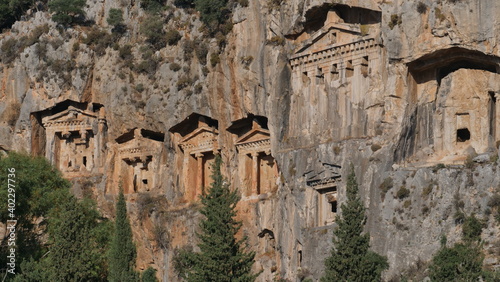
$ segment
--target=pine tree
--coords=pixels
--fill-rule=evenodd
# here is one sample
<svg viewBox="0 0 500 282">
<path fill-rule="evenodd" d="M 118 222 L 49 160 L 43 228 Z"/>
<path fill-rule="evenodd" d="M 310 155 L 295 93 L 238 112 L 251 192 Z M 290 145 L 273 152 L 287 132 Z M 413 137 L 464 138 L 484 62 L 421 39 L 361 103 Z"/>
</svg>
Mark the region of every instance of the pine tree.
<svg viewBox="0 0 500 282">
<path fill-rule="evenodd" d="M 83 10 L 86 4 L 86 0 L 51 0 L 48 4 L 50 11 L 54 13 L 52 17 L 53 21 L 57 22 L 57 23 L 65 25 L 69 25 L 74 23 L 85 16 L 85 12 Z"/>
<path fill-rule="evenodd" d="M 251 274 L 251 268 L 254 262 L 255 252 L 244 252 L 243 248 L 246 238 L 238 240 L 235 237 L 243 224 L 239 221 L 235 220 L 236 212 L 235 208 L 239 200 L 238 191 L 231 191 L 221 174 L 220 167 L 222 162 L 220 156 L 217 156 L 213 165 L 212 184 L 207 194 L 201 197 L 201 202 L 203 206 L 200 212 L 205 218 L 201 221 L 200 226 L 201 232 L 197 234 L 201 242 L 199 243 L 200 253 L 191 253 L 189 259 L 193 264 L 191 269 L 187 273 L 187 280 L 200 282 L 213 281 L 221 282 L 230 281 L 254 281 L 259 274 Z"/>
<path fill-rule="evenodd" d="M 351 172 L 348 177 L 346 192 L 347 196 L 347 201 L 341 205 L 342 217 L 337 216 L 336 220 L 338 227 L 334 232 L 333 246 L 331 256 L 326 259 L 325 264 L 326 268 L 324 277 L 320 280 L 324 282 L 335 281 L 380 281 L 381 272 L 388 267 L 387 259 L 384 257 L 369 250 L 369 233 L 363 233 L 363 228 L 366 221 L 365 208 L 358 195 L 358 187 L 353 167 L 351 165 Z"/>
<path fill-rule="evenodd" d="M 122 191 L 120 189 L 119 197 L 116 206 L 116 214 L 114 234 L 111 243 L 109 255 L 109 281 L 114 282 L 119 282 L 138 281 L 138 275 L 135 271 L 136 249 L 132 237 L 131 227 L 128 219 L 125 199 Z"/>
</svg>

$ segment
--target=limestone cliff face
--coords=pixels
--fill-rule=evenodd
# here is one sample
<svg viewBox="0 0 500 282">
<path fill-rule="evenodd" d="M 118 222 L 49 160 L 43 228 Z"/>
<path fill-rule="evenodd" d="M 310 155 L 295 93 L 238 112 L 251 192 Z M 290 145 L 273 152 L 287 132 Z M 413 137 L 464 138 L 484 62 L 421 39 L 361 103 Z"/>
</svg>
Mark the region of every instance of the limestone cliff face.
<svg viewBox="0 0 500 282">
<path fill-rule="evenodd" d="M 113 217 L 113 202 L 121 182 L 125 189 L 138 248 L 138 268 L 154 267 L 163 281 L 177 281 L 171 262 L 177 249 L 194 245 L 198 218 L 196 198 L 209 184 L 209 164 L 218 151 L 223 155 L 225 173 L 233 188 L 241 190 L 240 216 L 251 247 L 257 252 L 255 269 L 263 271 L 258 280 L 267 282 L 279 277 L 294 281 L 306 278 L 318 279 L 322 275 L 323 261 L 329 252 L 335 215 L 343 200 L 348 165 L 354 164 L 364 203 L 369 208 L 367 228 L 374 250 L 389 257 L 390 268 L 384 275 L 385 279 L 396 278 L 422 261 L 428 261 L 439 246 L 439 238 L 445 234 L 451 243 L 459 240 L 461 227 L 454 220 L 454 212 L 475 213 L 489 223 L 483 232 L 488 266 L 498 267 L 498 224 L 486 211 L 489 198 L 499 192 L 498 151 L 500 136 L 500 78 L 499 23 L 500 3 L 494 0 L 456 1 L 314 1 L 249 1 L 248 7 L 234 6 L 232 32 L 227 35 L 225 48 L 221 50 L 216 39 L 204 38 L 198 14 L 173 6 L 162 14 L 165 29 L 177 29 L 182 37 L 176 44 L 148 52 L 139 28 L 149 17 L 137 1 L 87 0 L 86 17 L 96 25 L 58 30 L 47 12 L 39 11 L 0 35 L 0 44 L 18 52 L 10 55 L 2 48 L 0 103 L 0 149 L 25 151 L 47 156 L 75 183 L 74 193 L 93 195 L 106 216 Z M 111 8 L 123 9 L 127 31 L 118 41 L 99 46 L 99 39 L 89 40 L 97 27 L 110 32 L 106 19 Z M 188 46 L 206 44 L 208 52 L 200 56 Z M 396 194 L 403 186 L 411 192 L 402 200 Z M 211 64 L 212 54 L 219 54 L 220 63 Z M 22 36 L 38 38 L 28 45 Z M 131 44 L 130 55 L 123 47 Z"/>
</svg>

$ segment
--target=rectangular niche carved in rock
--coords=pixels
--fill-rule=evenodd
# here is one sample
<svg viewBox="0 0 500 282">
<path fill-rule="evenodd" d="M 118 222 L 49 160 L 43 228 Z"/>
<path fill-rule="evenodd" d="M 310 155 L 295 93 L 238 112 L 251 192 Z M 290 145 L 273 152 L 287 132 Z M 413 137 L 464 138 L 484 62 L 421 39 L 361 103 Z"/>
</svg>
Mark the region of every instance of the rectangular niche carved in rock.
<svg viewBox="0 0 500 282">
<path fill-rule="evenodd" d="M 211 184 L 211 166 L 214 161 L 215 157 L 219 150 L 218 135 L 218 121 L 211 118 L 197 113 L 193 113 L 183 121 L 168 130 L 174 134 L 174 138 L 178 144 L 184 156 L 183 167 L 183 180 L 186 200 L 190 201 L 197 200 Z"/>
<path fill-rule="evenodd" d="M 231 126 L 227 130 L 237 136 L 235 144 L 239 154 L 239 178 L 243 185 L 246 189 L 243 194 L 247 196 L 264 194 L 269 193 L 273 193 L 277 190 L 277 186 L 276 182 L 278 174 L 278 167 L 271 153 L 270 133 L 267 127 L 267 118 L 262 116 L 249 115 L 248 117 L 239 120 L 233 121 Z"/>
<path fill-rule="evenodd" d="M 471 134 L 469 129 L 470 123 L 470 117 L 469 113 L 457 113 L 456 116 L 456 124 L 457 128 L 456 133 L 456 142 L 458 143 L 465 142 L 471 139 Z"/>
<path fill-rule="evenodd" d="M 314 198 L 316 205 L 314 210 L 315 212 L 314 225 L 319 227 L 329 225 L 334 223 L 337 212 L 337 201 L 338 193 L 337 188 L 341 177 L 338 171 L 341 167 L 331 164 L 323 163 L 320 171 L 312 170 L 304 174 L 307 178 L 306 182 L 307 186 L 313 188 L 315 193 Z"/>
<path fill-rule="evenodd" d="M 157 186 L 160 182 L 158 178 L 163 149 L 164 134 L 160 132 L 156 132 L 144 129 L 135 128 L 116 138 L 118 155 L 115 161 L 115 172 L 114 179 L 119 182 L 122 186 L 124 194 L 130 194 L 140 192 L 148 192 Z"/>
<path fill-rule="evenodd" d="M 89 103 L 81 103 L 69 100 L 66 100 L 48 109 L 32 113 L 33 136 L 37 137 L 32 139 L 32 149 L 34 154 L 42 154 L 63 173 L 64 177 L 79 177 L 98 172 L 102 172 L 104 157 L 104 151 L 103 147 L 107 128 L 104 109 L 101 104 Z M 34 140 L 37 138 L 42 138 L 45 140 Z M 42 143 L 45 148 L 41 148 Z"/>
</svg>

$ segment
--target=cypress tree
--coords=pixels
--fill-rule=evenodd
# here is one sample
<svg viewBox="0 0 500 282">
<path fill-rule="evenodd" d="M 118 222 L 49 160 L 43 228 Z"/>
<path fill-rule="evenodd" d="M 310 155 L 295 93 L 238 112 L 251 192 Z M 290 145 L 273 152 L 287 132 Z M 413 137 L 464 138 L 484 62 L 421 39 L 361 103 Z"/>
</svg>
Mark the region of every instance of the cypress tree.
<svg viewBox="0 0 500 282">
<path fill-rule="evenodd" d="M 341 205 L 342 217 L 337 215 L 336 221 L 339 227 L 334 231 L 333 246 L 331 256 L 326 259 L 325 264 L 326 269 L 325 276 L 320 279 L 324 282 L 335 281 L 380 281 L 381 272 L 388 267 L 387 259 L 384 257 L 369 250 L 369 233 L 363 233 L 363 228 L 366 221 L 365 208 L 358 195 L 358 187 L 353 166 L 348 177 L 346 192 L 347 196 L 347 201 Z"/>
<path fill-rule="evenodd" d="M 229 187 L 222 175 L 220 170 L 221 162 L 220 156 L 217 156 L 213 165 L 212 164 L 213 173 L 212 177 L 213 181 L 207 195 L 201 196 L 202 207 L 200 212 L 205 218 L 201 221 L 200 226 L 201 231 L 197 235 L 201 241 L 198 245 L 201 251 L 198 253 L 191 253 L 192 267 L 187 273 L 187 280 L 200 282 L 211 281 L 223 282 L 228 281 L 254 281 L 259 274 L 251 274 L 251 268 L 254 261 L 255 253 L 243 251 L 243 244 L 247 241 L 245 237 L 237 241 L 235 237 L 243 224 L 239 221 L 235 220 L 236 212 L 235 208 L 239 200 L 239 196 L 236 191 L 230 191 Z"/>
<path fill-rule="evenodd" d="M 136 249 L 132 237 L 131 227 L 128 219 L 125 199 L 122 191 L 120 189 L 119 197 L 116 206 L 116 214 L 114 235 L 112 239 L 109 255 L 109 281 L 114 282 L 119 282 L 138 281 L 138 275 L 135 271 Z"/>
</svg>

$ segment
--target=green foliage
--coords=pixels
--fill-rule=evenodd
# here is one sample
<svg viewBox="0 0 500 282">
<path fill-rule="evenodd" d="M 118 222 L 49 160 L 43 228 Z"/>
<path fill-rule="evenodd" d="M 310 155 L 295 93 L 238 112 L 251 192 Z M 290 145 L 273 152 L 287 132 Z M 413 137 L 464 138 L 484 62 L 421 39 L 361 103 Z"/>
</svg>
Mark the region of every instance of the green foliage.
<svg viewBox="0 0 500 282">
<path fill-rule="evenodd" d="M 1 50 L 0 55 L 3 64 L 8 64 L 15 60 L 18 55 L 23 52 L 25 48 L 40 42 L 40 37 L 49 31 L 49 28 L 47 24 L 37 26 L 33 29 L 29 36 L 24 36 L 18 39 L 14 38 L 5 39 L 0 49 Z M 40 43 L 37 47 L 41 45 Z"/>
<path fill-rule="evenodd" d="M 141 93 L 145 90 L 145 88 L 143 84 L 142 83 L 138 83 L 140 84 L 137 84 L 135 88 L 136 90 L 137 91 Z"/>
<path fill-rule="evenodd" d="M 194 47 L 196 56 L 201 64 L 205 66 L 207 62 L 208 48 L 207 44 L 198 39 L 194 41 Z"/>
<path fill-rule="evenodd" d="M 108 14 L 107 22 L 109 25 L 116 26 L 122 24 L 123 24 L 123 12 L 121 9 L 111 8 L 109 11 L 109 16 Z"/>
<path fill-rule="evenodd" d="M 107 19 L 107 23 L 112 26 L 113 26 L 112 32 L 115 33 L 121 34 L 125 32 L 126 30 L 126 25 L 122 22 L 124 21 L 123 16 L 123 11 L 120 9 L 112 8 L 109 10 L 109 14 Z"/>
<path fill-rule="evenodd" d="M 381 191 L 381 196 L 382 200 L 384 199 L 387 192 L 392 188 L 393 188 L 393 179 L 390 177 L 386 177 L 383 182 L 380 184 L 379 188 Z"/>
<path fill-rule="evenodd" d="M 111 242 L 109 254 L 109 281 L 114 282 L 138 281 L 138 274 L 134 271 L 136 256 L 136 249 L 132 237 L 132 233 L 130 223 L 127 214 L 126 202 L 122 191 L 120 189 L 119 197 L 116 206 L 116 215 L 114 233 Z"/>
<path fill-rule="evenodd" d="M 125 44 L 125 45 L 119 48 L 119 57 L 124 60 L 126 61 L 131 60 L 133 60 L 134 57 L 132 51 L 133 46 L 129 44 Z"/>
<path fill-rule="evenodd" d="M 173 46 L 171 45 L 176 45 L 177 43 L 182 37 L 178 31 L 174 29 L 170 29 L 166 32 L 165 37 L 165 39 L 168 45 Z"/>
<path fill-rule="evenodd" d="M 18 42 L 19 41 L 14 38 L 5 39 L 0 49 L 1 53 L 0 55 L 2 60 L 2 63 L 6 64 L 10 63 L 15 60 L 16 56 L 17 56 L 19 51 Z"/>
<path fill-rule="evenodd" d="M 22 280 L 37 281 L 106 281 L 107 272 L 106 251 L 111 230 L 111 226 L 107 221 L 103 221 L 93 202 L 89 200 L 80 201 L 67 193 L 62 203 L 50 211 L 48 222 L 49 245 L 47 255 L 38 261 L 33 260 L 22 265 L 23 271 Z"/>
<path fill-rule="evenodd" d="M 422 196 L 425 198 L 431 194 L 433 190 L 433 185 L 432 183 L 430 184 L 426 187 L 424 188 L 422 192 Z"/>
<path fill-rule="evenodd" d="M 165 37 L 165 33 L 163 30 L 163 19 L 159 16 L 156 15 L 149 18 L 141 24 L 140 30 L 143 35 L 147 37 L 147 41 L 151 44 L 156 48 L 159 49 L 165 46 L 167 42 Z"/>
<path fill-rule="evenodd" d="M 176 84 L 178 90 L 181 90 L 191 85 L 192 85 L 193 81 L 188 75 L 182 75 L 178 80 Z"/>
<path fill-rule="evenodd" d="M 194 7 L 194 0 L 174 0 L 174 5 L 181 8 L 190 8 Z"/>
<path fill-rule="evenodd" d="M 237 2 L 243 7 L 248 7 L 249 3 L 249 1 L 247 0 L 238 0 Z"/>
<path fill-rule="evenodd" d="M 478 281 L 479 277 L 484 275 L 482 268 L 483 257 L 478 246 L 469 244 L 465 244 L 459 243 L 450 248 L 445 246 L 442 247 L 434 257 L 429 268 L 432 281 Z"/>
<path fill-rule="evenodd" d="M 182 272 L 188 281 L 254 281 L 259 274 L 251 274 L 251 268 L 254 262 L 255 252 L 247 252 L 243 250 L 243 245 L 246 241 L 246 236 L 239 241 L 235 237 L 243 224 L 235 219 L 236 215 L 236 205 L 239 200 L 238 191 L 230 191 L 229 187 L 223 178 L 220 169 L 222 160 L 218 155 L 212 167 L 213 172 L 212 177 L 213 182 L 207 194 L 201 196 L 202 207 L 200 211 L 204 218 L 200 223 L 200 233 L 197 234 L 200 240 L 198 246 L 200 249 L 200 253 L 184 252 L 176 262 L 190 267 Z"/>
<path fill-rule="evenodd" d="M 280 36 L 273 36 L 272 38 L 267 41 L 267 45 L 268 44 L 276 46 L 282 46 L 284 45 L 286 41 L 285 38 L 284 38 Z"/>
<path fill-rule="evenodd" d="M 446 17 L 438 7 L 437 7 L 434 9 L 435 17 L 441 21 L 447 20 L 446 19 Z"/>
<path fill-rule="evenodd" d="M 402 22 L 402 20 L 400 16 L 396 14 L 392 14 L 389 22 L 388 25 L 391 30 L 397 25 L 400 25 Z"/>
<path fill-rule="evenodd" d="M 141 3 L 141 7 L 147 11 L 148 12 L 154 14 L 161 12 L 163 10 L 165 2 L 167 2 L 164 0 L 142 0 Z"/>
<path fill-rule="evenodd" d="M 463 237 L 466 242 L 478 241 L 480 240 L 480 236 L 482 232 L 483 227 L 483 223 L 479 220 L 473 215 L 466 217 L 463 224 L 462 229 Z"/>
<path fill-rule="evenodd" d="M 8 156 L 0 159 L 0 170 L 5 172 L 9 168 L 15 168 L 16 192 L 16 208 L 15 213 L 17 221 L 17 262 L 21 269 L 15 277 L 15 281 L 106 281 L 106 266 L 104 254 L 109 236 L 109 224 L 103 220 L 90 200 L 80 201 L 73 197 L 69 192 L 70 183 L 63 179 L 58 171 L 49 164 L 45 158 L 29 156 L 12 152 Z M 4 222 L 8 218 L 7 207 L 2 207 L 0 214 L 0 220 Z M 1 186 L 0 191 L 0 198 L 7 199 L 7 187 Z M 48 235 L 48 244 L 43 246 L 41 238 L 46 230 Z M 7 183 L 7 173 L 0 173 L 0 181 Z M 0 259 L 4 259 L 4 246 L 2 245 Z M 35 219 L 45 218 L 41 222 Z M 34 221 L 41 223 L 35 225 Z"/>
<path fill-rule="evenodd" d="M 490 209 L 493 210 L 495 219 L 499 222 L 500 222 L 500 194 L 496 193 L 490 199 L 487 204 Z"/>
<path fill-rule="evenodd" d="M 16 232 L 17 239 L 16 244 L 18 248 L 17 264 L 29 260 L 30 257 L 36 260 L 43 255 L 43 251 L 38 231 L 45 230 L 46 222 L 42 221 L 38 226 L 33 223 L 33 218 L 39 218 L 48 216 L 50 209 L 64 202 L 64 195 L 68 194 L 69 182 L 63 179 L 60 173 L 53 167 L 48 162 L 45 158 L 39 157 L 31 157 L 27 155 L 11 152 L 8 156 L 0 159 L 0 183 L 6 184 L 0 186 L 0 199 L 8 199 L 8 190 L 7 186 L 8 180 L 8 168 L 15 168 L 15 183 L 9 182 L 15 185 L 16 205 L 16 209 L 14 213 L 17 221 Z M 8 200 L 0 201 L 0 221 L 5 222 L 9 219 Z M 3 255 L 6 247 L 6 241 L 5 239 L 0 247 L 0 263 L 4 264 L 6 256 Z"/>
<path fill-rule="evenodd" d="M 175 72 L 179 71 L 181 68 L 181 67 L 178 63 L 172 62 L 174 63 L 171 63 L 169 67 L 170 69 L 171 70 Z"/>
<path fill-rule="evenodd" d="M 403 186 L 402 185 L 398 191 L 397 190 L 396 197 L 399 199 L 403 199 L 409 196 L 410 194 L 410 190 Z"/>
<path fill-rule="evenodd" d="M 50 10 L 53 14 L 52 19 L 56 22 L 63 25 L 68 26 L 77 22 L 82 21 L 85 16 L 83 9 L 86 4 L 86 0 L 51 0 L 48 5 Z"/>
<path fill-rule="evenodd" d="M 325 276 L 320 279 L 324 282 L 331 281 L 380 281 L 381 272 L 388 267 L 387 258 L 380 255 L 369 250 L 369 233 L 363 234 L 363 227 L 366 221 L 365 209 L 358 195 L 358 187 L 353 167 L 351 167 L 351 172 L 348 177 L 346 192 L 347 196 L 347 201 L 341 205 L 342 217 L 337 216 L 336 220 L 338 227 L 334 232 L 334 238 L 333 240 L 334 248 L 332 248 L 331 256 L 325 260 Z"/>
<path fill-rule="evenodd" d="M 141 282 L 155 282 L 159 281 L 156 279 L 156 269 L 152 268 L 153 267 L 149 267 L 142 273 Z"/>
<path fill-rule="evenodd" d="M 97 55 L 101 56 L 105 54 L 106 53 L 106 49 L 112 45 L 116 41 L 114 36 L 103 30 L 101 30 L 97 27 L 93 27 L 90 31 L 82 41 L 85 44 L 91 46 L 91 48 L 95 51 Z"/>
<path fill-rule="evenodd" d="M 201 19 L 207 26 L 212 27 L 217 26 L 220 24 L 224 23 L 227 19 L 230 12 L 226 6 L 229 0 L 194 0 L 195 7 L 200 13 Z"/>
<path fill-rule="evenodd" d="M 276 10 L 280 8 L 282 3 L 285 0 L 268 0 L 268 8 L 271 13 L 272 10 Z"/>
<path fill-rule="evenodd" d="M 33 6 L 34 1 L 30 0 L 0 0 L 0 30 L 6 28 L 10 28 L 15 21 L 20 19 L 20 18 L 27 10 Z"/>
<path fill-rule="evenodd" d="M 210 62 L 212 67 L 215 67 L 219 62 L 220 64 L 220 58 L 218 54 L 216 53 L 212 53 L 210 57 Z"/>
<path fill-rule="evenodd" d="M 424 3 L 420 1 L 419 1 L 417 5 L 417 12 L 420 14 L 424 14 L 427 10 L 427 5 Z"/>
</svg>

